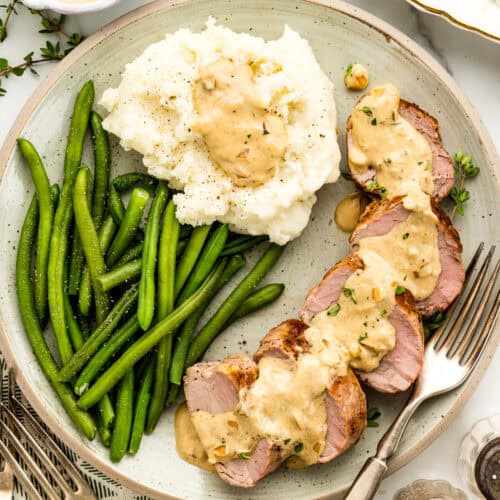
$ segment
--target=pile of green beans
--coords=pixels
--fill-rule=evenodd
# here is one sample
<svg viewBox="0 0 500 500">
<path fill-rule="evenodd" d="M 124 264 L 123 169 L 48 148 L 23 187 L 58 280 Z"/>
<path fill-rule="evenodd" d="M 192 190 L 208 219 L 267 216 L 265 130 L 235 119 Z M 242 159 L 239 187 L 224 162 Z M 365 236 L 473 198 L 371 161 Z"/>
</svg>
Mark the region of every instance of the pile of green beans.
<svg viewBox="0 0 500 500">
<path fill-rule="evenodd" d="M 72 421 L 87 439 L 93 439 L 97 432 L 114 462 L 138 452 L 143 434 L 153 432 L 166 407 L 174 403 L 180 390 L 185 369 L 200 359 L 215 337 L 231 324 L 277 299 L 283 291 L 283 284 L 270 284 L 256 288 L 281 255 L 283 248 L 271 244 L 253 268 L 244 276 L 202 328 L 198 328 L 214 300 L 246 265 L 245 253 L 268 240 L 263 236 L 245 236 L 232 233 L 227 225 L 217 223 L 195 227 L 180 224 L 176 217 L 175 198 L 165 183 L 140 172 L 131 172 L 111 178 L 112 161 L 109 140 L 100 116 L 93 111 L 94 89 L 91 81 L 84 84 L 77 96 L 70 124 L 65 156 L 62 188 L 51 186 L 42 161 L 33 144 L 24 138 L 18 138 L 18 146 L 28 166 L 35 188 L 35 195 L 28 209 L 19 240 L 16 268 L 16 283 L 19 306 L 28 339 L 44 373 Z M 91 134 L 94 152 L 94 170 L 81 164 L 86 132 Z M 44 329 L 50 319 L 61 364 L 57 363 L 46 343 Z M 126 205 L 121 196 L 130 191 L 129 201 Z"/>
</svg>

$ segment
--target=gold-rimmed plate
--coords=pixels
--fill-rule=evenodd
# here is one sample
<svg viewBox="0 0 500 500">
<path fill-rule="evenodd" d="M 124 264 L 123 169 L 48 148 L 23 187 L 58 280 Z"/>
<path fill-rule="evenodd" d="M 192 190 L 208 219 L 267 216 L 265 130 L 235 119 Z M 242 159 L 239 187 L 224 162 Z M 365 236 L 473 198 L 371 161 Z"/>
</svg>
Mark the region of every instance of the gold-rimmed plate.
<svg viewBox="0 0 500 500">
<path fill-rule="evenodd" d="M 500 0 L 495 0 L 406 0 L 411 4 L 421 10 L 444 18 L 452 24 L 462 29 L 474 32 L 494 42 L 500 43 Z"/>
</svg>

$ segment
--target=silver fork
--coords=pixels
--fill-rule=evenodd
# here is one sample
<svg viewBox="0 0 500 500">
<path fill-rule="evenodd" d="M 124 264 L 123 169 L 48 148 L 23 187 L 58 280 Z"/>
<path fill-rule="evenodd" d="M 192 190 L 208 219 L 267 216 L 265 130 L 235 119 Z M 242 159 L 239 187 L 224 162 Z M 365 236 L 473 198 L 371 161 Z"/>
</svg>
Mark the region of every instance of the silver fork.
<svg viewBox="0 0 500 500">
<path fill-rule="evenodd" d="M 479 361 L 493 329 L 498 313 L 500 301 L 500 291 L 488 306 L 493 295 L 499 271 L 500 261 L 496 265 L 488 280 L 487 272 L 496 247 L 492 247 L 483 262 L 464 301 L 457 301 L 447 316 L 447 321 L 437 330 L 426 346 L 422 372 L 406 405 L 379 443 L 376 455 L 367 460 L 350 489 L 344 500 L 367 500 L 372 499 L 387 469 L 387 461 L 395 453 L 409 421 L 419 406 L 427 399 L 453 390 L 467 380 Z M 481 243 L 469 264 L 464 289 L 465 290 L 471 280 L 474 269 L 485 246 Z M 476 303 L 476 310 L 468 317 L 474 303 Z"/>
<path fill-rule="evenodd" d="M 4 470 L 0 474 L 0 494 L 8 495 L 9 485 L 12 491 L 14 483 L 14 477 L 24 489 L 30 500 L 56 499 L 73 500 L 90 500 L 96 498 L 94 494 L 72 461 L 65 455 L 57 444 L 33 416 L 25 405 L 16 395 L 16 384 L 11 371 L 9 373 L 8 403 L 0 402 L 0 454 L 5 462 Z"/>
</svg>

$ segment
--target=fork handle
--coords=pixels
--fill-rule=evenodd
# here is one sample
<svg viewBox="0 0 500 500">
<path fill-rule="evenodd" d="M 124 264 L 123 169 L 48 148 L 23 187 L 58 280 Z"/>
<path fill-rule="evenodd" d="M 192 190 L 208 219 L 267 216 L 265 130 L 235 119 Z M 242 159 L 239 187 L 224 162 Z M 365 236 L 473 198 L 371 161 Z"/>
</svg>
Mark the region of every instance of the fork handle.
<svg viewBox="0 0 500 500">
<path fill-rule="evenodd" d="M 422 401 L 412 395 L 394 422 L 379 442 L 376 455 L 371 457 L 367 460 L 355 479 L 344 500 L 371 500 L 374 496 L 380 484 L 387 469 L 387 461 L 395 452 L 405 431 L 409 421 Z"/>
</svg>

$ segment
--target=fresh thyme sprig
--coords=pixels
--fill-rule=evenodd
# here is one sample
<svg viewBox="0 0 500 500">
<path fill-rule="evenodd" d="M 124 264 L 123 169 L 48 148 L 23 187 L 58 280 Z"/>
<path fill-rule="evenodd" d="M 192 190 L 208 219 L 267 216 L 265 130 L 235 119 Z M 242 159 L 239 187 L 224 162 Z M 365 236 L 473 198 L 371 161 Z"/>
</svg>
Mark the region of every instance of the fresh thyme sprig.
<svg viewBox="0 0 500 500">
<path fill-rule="evenodd" d="M 8 33 L 7 28 L 12 15 L 17 15 L 16 6 L 20 4 L 20 0 L 11 0 L 6 4 L 0 5 L 0 9 L 5 9 L 5 18 L 0 18 L 0 42 L 3 42 L 6 38 Z"/>
<path fill-rule="evenodd" d="M 41 19 L 42 28 L 38 33 L 47 34 L 54 34 L 59 35 L 62 40 L 55 43 L 49 40 L 46 41 L 45 46 L 40 48 L 40 57 L 34 58 L 34 50 L 24 56 L 23 61 L 16 64 L 12 64 L 5 58 L 0 58 L 0 97 L 4 96 L 8 91 L 2 87 L 2 78 L 6 79 L 12 75 L 20 77 L 28 70 L 34 75 L 39 75 L 34 67 L 40 64 L 52 61 L 60 61 L 85 38 L 79 33 L 68 34 L 64 29 L 65 15 L 50 17 L 43 12 L 32 9 L 28 10 L 33 14 L 38 15 Z M 7 6 L 3 7 L 7 9 L 7 14 L 5 20 L 0 21 L 0 36 L 3 34 L 5 40 L 7 33 L 6 27 L 12 13 L 17 14 L 15 7 L 19 0 L 12 0 Z M 60 43 L 64 41 L 64 46 Z"/>
<path fill-rule="evenodd" d="M 464 214 L 464 205 L 470 198 L 470 192 L 464 187 L 466 179 L 472 178 L 478 175 L 480 171 L 479 167 L 473 164 L 473 160 L 471 156 L 467 155 L 460 151 L 456 153 L 454 157 L 455 165 L 454 165 L 456 176 L 458 180 L 455 186 L 450 190 L 449 198 L 453 201 L 454 205 L 450 218 L 451 216 L 452 219 L 456 212 L 463 216 Z"/>
</svg>

